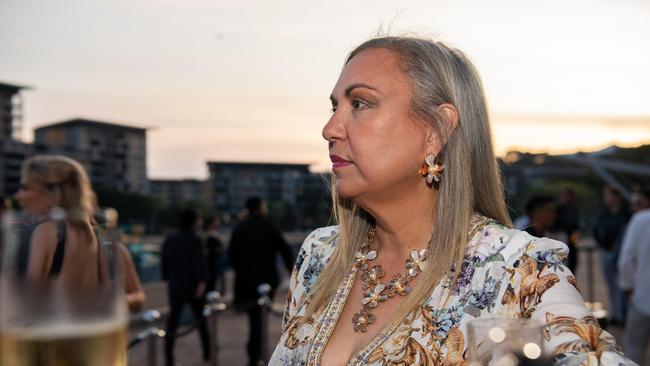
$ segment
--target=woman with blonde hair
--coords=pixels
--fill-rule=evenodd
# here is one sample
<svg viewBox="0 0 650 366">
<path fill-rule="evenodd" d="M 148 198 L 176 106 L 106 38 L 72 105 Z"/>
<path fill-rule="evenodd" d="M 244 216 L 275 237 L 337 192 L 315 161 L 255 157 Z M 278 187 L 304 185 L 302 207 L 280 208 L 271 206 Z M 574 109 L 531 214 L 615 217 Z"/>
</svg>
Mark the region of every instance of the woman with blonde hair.
<svg viewBox="0 0 650 366">
<path fill-rule="evenodd" d="M 511 227 L 493 148 L 487 107 L 478 72 L 463 53 L 438 41 L 412 37 L 378 37 L 365 42 L 351 52 L 331 95 L 332 115 L 323 129 L 323 137 L 328 141 L 333 173 L 332 187 L 334 214 L 338 225 L 315 230 L 305 240 L 292 273 L 281 339 L 271 359 L 270 365 L 463 365 L 467 359 L 467 331 L 470 320 L 498 318 L 535 319 L 545 323 L 545 356 L 580 362 L 626 362 L 611 336 L 601 330 L 575 287 L 575 278 L 563 263 L 568 251 L 564 244 L 545 238 L 537 238 Z"/>
<path fill-rule="evenodd" d="M 35 216 L 39 222 L 31 235 L 26 276 L 33 280 L 57 279 L 63 285 L 75 287 L 95 287 L 103 278 L 100 268 L 100 247 L 93 229 L 94 220 L 93 215 L 96 210 L 96 198 L 85 170 L 77 161 L 63 156 L 53 155 L 37 155 L 27 159 L 22 166 L 20 187 L 15 197 L 23 210 Z"/>
</svg>

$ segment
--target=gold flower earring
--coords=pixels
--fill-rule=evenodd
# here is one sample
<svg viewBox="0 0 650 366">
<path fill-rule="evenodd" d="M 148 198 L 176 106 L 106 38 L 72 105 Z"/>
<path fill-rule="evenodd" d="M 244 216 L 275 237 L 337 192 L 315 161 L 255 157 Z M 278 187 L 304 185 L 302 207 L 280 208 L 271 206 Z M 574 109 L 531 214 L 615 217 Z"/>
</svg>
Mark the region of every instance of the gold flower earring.
<svg viewBox="0 0 650 366">
<path fill-rule="evenodd" d="M 442 181 L 442 173 L 444 169 L 444 165 L 438 161 L 437 157 L 433 153 L 428 153 L 425 157 L 425 162 L 422 166 L 419 171 L 422 176 L 426 176 L 426 180 L 427 184 L 432 185 L 435 181 L 436 185 Z"/>
</svg>

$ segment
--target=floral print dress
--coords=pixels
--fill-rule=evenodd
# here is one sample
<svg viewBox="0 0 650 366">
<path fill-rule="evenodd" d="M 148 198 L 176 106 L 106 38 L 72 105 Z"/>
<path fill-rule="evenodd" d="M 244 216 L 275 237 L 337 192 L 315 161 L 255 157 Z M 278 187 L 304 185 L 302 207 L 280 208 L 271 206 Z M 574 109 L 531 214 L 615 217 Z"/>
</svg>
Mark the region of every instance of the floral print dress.
<svg viewBox="0 0 650 366">
<path fill-rule="evenodd" d="M 380 331 L 374 339 L 349 359 L 348 365 L 467 365 L 467 323 L 475 319 L 503 318 L 538 319 L 544 322 L 545 352 L 555 357 L 555 365 L 623 365 L 634 364 L 623 356 L 613 337 L 602 329 L 586 307 L 576 287 L 576 279 L 564 264 L 569 249 L 562 243 L 545 238 L 536 238 L 522 231 L 508 228 L 481 215 L 474 215 L 469 231 L 470 237 L 458 279 L 453 287 L 449 279 L 441 282 L 424 304 L 416 309 L 396 327 Z M 352 268 L 328 305 L 323 307 L 308 319 L 303 320 L 309 294 L 335 249 L 339 236 L 338 226 L 316 229 L 306 239 L 300 250 L 291 278 L 283 325 L 283 333 L 270 361 L 269 365 L 314 366 L 320 365 L 320 357 L 342 311 L 356 275 L 356 268 Z"/>
</svg>

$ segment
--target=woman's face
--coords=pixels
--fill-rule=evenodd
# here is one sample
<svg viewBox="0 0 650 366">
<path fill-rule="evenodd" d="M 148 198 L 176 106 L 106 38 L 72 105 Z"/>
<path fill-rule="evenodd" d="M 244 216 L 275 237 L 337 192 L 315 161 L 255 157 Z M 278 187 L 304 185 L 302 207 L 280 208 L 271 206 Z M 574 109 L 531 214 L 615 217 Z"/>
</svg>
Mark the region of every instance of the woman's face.
<svg viewBox="0 0 650 366">
<path fill-rule="evenodd" d="M 27 183 L 25 179 L 21 179 L 21 181 L 19 189 L 15 196 L 18 202 L 23 209 L 28 212 L 35 215 L 40 215 L 48 213 L 51 208 L 49 203 L 41 188 L 34 184 Z"/>
<path fill-rule="evenodd" d="M 435 153 L 440 150 L 432 143 L 426 144 L 432 130 L 424 122 L 413 120 L 410 101 L 411 94 L 408 79 L 399 68 L 396 57 L 387 49 L 378 48 L 364 50 L 352 58 L 344 68 L 335 86 L 331 96 L 333 113 L 323 130 L 322 135 L 329 143 L 330 156 L 333 163 L 332 169 L 337 178 L 336 183 L 337 192 L 344 197 L 355 199 L 370 197 L 377 199 L 397 197 L 406 190 L 426 184 L 418 171 L 424 160 L 425 155 L 429 152 Z"/>
</svg>

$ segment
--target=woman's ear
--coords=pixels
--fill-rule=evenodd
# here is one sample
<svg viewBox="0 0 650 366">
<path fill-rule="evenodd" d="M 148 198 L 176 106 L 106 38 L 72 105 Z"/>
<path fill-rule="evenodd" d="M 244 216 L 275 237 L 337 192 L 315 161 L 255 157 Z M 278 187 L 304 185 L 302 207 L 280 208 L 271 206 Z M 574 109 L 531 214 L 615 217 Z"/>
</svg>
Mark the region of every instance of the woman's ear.
<svg viewBox="0 0 650 366">
<path fill-rule="evenodd" d="M 445 103 L 438 106 L 437 109 L 438 114 L 443 120 L 441 124 L 441 130 L 439 131 L 432 126 L 427 125 L 427 131 L 426 144 L 431 147 L 433 144 L 433 150 L 438 151 L 442 149 L 458 124 L 458 112 L 455 106 L 450 103 Z"/>
<path fill-rule="evenodd" d="M 432 126 L 427 124 L 426 129 L 426 138 L 425 143 L 427 152 L 438 151 L 442 148 L 442 144 L 440 140 L 440 137 L 436 129 Z"/>
<path fill-rule="evenodd" d="M 438 111 L 444 119 L 444 123 L 445 129 L 444 133 L 445 137 L 445 142 L 456 128 L 458 123 L 459 117 L 458 111 L 454 105 L 450 103 L 444 103 L 438 106 Z"/>
</svg>

